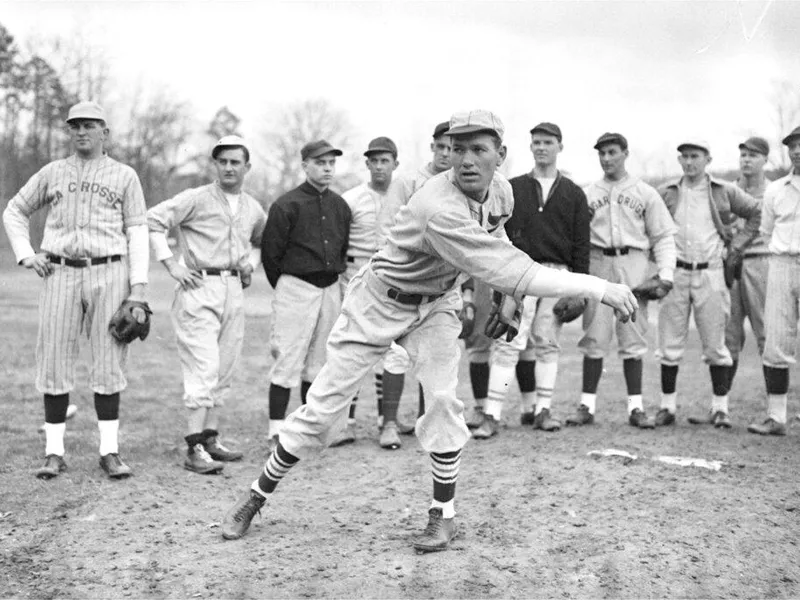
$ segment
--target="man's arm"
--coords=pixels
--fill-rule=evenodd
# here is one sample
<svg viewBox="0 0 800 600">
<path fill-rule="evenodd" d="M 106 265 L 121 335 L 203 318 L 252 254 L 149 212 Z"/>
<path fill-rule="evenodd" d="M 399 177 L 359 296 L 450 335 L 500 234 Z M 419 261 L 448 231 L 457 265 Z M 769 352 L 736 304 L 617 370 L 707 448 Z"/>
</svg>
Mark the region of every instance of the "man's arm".
<svg viewBox="0 0 800 600">
<path fill-rule="evenodd" d="M 3 214 L 4 226 L 18 264 L 34 270 L 43 278 L 52 272 L 52 266 L 44 253 L 36 254 L 30 242 L 30 218 L 33 213 L 41 208 L 46 204 L 48 187 L 47 178 L 47 171 L 50 166 L 46 166 L 29 179 L 23 187 L 9 202 Z"/>
<path fill-rule="evenodd" d="M 746 193 L 737 186 L 731 184 L 727 186 L 730 200 L 731 211 L 738 216 L 746 220 L 744 227 L 739 230 L 731 241 L 729 246 L 730 250 L 738 253 L 742 253 L 747 245 L 758 235 L 761 219 L 761 203 L 756 199 Z"/>
<path fill-rule="evenodd" d="M 262 238 L 261 249 L 261 257 L 266 276 L 271 286 L 275 287 L 281 274 L 281 266 L 289 241 L 292 226 L 292 222 L 284 208 L 276 202 L 271 206 Z"/>
<path fill-rule="evenodd" d="M 654 188 L 648 186 L 643 192 L 645 208 L 644 218 L 646 234 L 650 242 L 658 269 L 659 278 L 664 281 L 673 281 L 677 255 L 674 238 L 677 228 L 662 198 Z"/>
<path fill-rule="evenodd" d="M 589 273 L 590 251 L 590 235 L 591 217 L 587 199 L 585 193 L 578 186 L 574 186 L 577 205 L 575 213 L 573 232 L 572 257 L 572 270 L 576 273 Z"/>
<path fill-rule="evenodd" d="M 761 216 L 760 231 L 766 238 L 768 243 L 772 236 L 775 222 L 775 200 L 777 193 L 777 186 L 782 184 L 770 184 L 766 190 L 763 199 Z"/>
<path fill-rule="evenodd" d="M 173 278 L 185 289 L 194 289 L 199 287 L 202 279 L 201 275 L 181 264 L 174 256 L 169 246 L 166 233 L 172 228 L 177 226 L 191 218 L 195 205 L 195 196 L 190 190 L 160 203 L 147 211 L 147 222 L 150 235 L 150 240 L 156 260 L 162 263 Z"/>
</svg>

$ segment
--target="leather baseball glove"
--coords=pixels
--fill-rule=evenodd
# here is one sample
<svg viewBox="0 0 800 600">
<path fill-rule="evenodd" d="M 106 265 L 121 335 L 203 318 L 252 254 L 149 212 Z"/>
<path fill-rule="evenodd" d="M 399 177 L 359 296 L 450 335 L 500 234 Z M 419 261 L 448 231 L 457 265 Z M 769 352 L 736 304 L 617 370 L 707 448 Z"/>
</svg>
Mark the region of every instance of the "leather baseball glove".
<svg viewBox="0 0 800 600">
<path fill-rule="evenodd" d="M 126 299 L 112 317 L 109 323 L 109 330 L 112 336 L 121 343 L 128 344 L 137 338 L 145 341 L 150 329 L 150 316 L 152 312 L 147 302 L 131 300 Z M 144 321 L 140 323 L 134 314 L 134 309 L 140 309 L 144 314 Z"/>
<path fill-rule="evenodd" d="M 553 307 L 553 312 L 557 319 L 562 323 L 568 323 L 573 321 L 583 314 L 587 305 L 587 299 L 582 297 L 566 297 L 559 299 Z"/>
<path fill-rule="evenodd" d="M 475 305 L 471 302 L 465 302 L 459 316 L 462 325 L 462 329 L 458 339 L 465 339 L 471 336 L 474 330 L 475 324 Z"/>
<path fill-rule="evenodd" d="M 726 285 L 730 290 L 735 280 L 741 280 L 743 257 L 741 252 L 736 250 L 730 249 L 724 261 L 724 276 Z"/>
<path fill-rule="evenodd" d="M 484 332 L 487 336 L 493 339 L 497 339 L 506 333 L 506 341 L 510 342 L 515 337 L 519 331 L 521 320 L 521 314 L 522 302 L 517 302 L 513 297 L 494 291 L 492 298 L 492 306 L 487 321 Z"/>
<path fill-rule="evenodd" d="M 638 298 L 642 300 L 659 300 L 666 296 L 673 288 L 673 283 L 669 281 L 661 280 L 658 275 L 654 275 L 632 290 L 633 294 Z"/>
</svg>

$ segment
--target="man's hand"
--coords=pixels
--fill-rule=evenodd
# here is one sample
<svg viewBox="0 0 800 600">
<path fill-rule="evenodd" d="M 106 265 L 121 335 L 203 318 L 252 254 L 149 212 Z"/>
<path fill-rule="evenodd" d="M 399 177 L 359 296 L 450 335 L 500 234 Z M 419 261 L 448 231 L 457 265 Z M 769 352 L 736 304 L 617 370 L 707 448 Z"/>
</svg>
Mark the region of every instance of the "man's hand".
<svg viewBox="0 0 800 600">
<path fill-rule="evenodd" d="M 459 316 L 462 325 L 462 329 L 458 339 L 465 339 L 471 336 L 474 330 L 475 322 L 475 305 L 471 302 L 465 302 Z"/>
<path fill-rule="evenodd" d="M 180 264 L 174 257 L 168 257 L 163 262 L 169 273 L 184 289 L 196 289 L 200 287 L 202 280 L 202 276 L 199 272 L 191 270 L 184 265 Z"/>
<path fill-rule="evenodd" d="M 741 279 L 741 274 L 743 258 L 742 252 L 734 249 L 729 249 L 728 253 L 724 261 L 724 276 L 726 285 L 730 290 L 735 280 Z"/>
<path fill-rule="evenodd" d="M 26 268 L 34 270 L 41 278 L 46 277 L 53 273 L 54 269 L 53 265 L 50 261 L 48 255 L 45 253 L 40 253 L 33 256 L 23 259 L 20 264 Z"/>
<path fill-rule="evenodd" d="M 518 332 L 520 328 L 521 321 L 522 301 L 518 303 L 513 297 L 494 291 L 492 298 L 492 306 L 487 321 L 484 332 L 487 336 L 493 339 L 501 338 L 505 333 L 507 342 L 511 342 Z"/>
<path fill-rule="evenodd" d="M 613 308 L 618 317 L 621 322 L 627 322 L 629 319 L 635 322 L 638 308 L 638 301 L 628 286 L 623 284 L 616 284 L 608 282 L 606 285 L 606 291 L 601 302 Z"/>
<path fill-rule="evenodd" d="M 243 266 L 239 268 L 239 275 L 243 290 L 247 288 L 251 285 L 252 281 L 253 266 L 249 262 L 245 262 Z"/>
</svg>

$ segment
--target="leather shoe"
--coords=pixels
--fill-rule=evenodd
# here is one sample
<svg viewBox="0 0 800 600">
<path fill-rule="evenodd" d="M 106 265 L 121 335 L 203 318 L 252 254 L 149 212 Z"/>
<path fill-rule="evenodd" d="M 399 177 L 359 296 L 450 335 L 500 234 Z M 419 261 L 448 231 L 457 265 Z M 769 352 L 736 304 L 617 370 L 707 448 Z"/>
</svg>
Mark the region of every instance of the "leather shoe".
<svg viewBox="0 0 800 600">
<path fill-rule="evenodd" d="M 550 417 L 550 409 L 546 408 L 536 415 L 533 428 L 551 432 L 559 431 L 561 427 L 561 422 Z"/>
<path fill-rule="evenodd" d="M 229 540 L 239 539 L 246 533 L 256 513 L 259 513 L 266 500 L 262 495 L 250 489 L 244 494 L 239 499 L 234 505 L 226 514 L 222 523 L 222 535 L 224 539 Z"/>
<path fill-rule="evenodd" d="M 213 460 L 202 444 L 198 443 L 193 448 L 188 451 L 184 464 L 185 469 L 201 474 L 215 474 L 221 472 L 224 467 L 224 463 Z"/>
<path fill-rule="evenodd" d="M 728 412 L 718 411 L 715 414 L 714 427 L 728 429 L 732 428 L 732 424 Z"/>
<path fill-rule="evenodd" d="M 726 412 L 719 410 L 713 412 L 709 411 L 705 416 L 691 416 L 687 419 L 689 423 L 695 425 L 713 425 L 718 428 L 731 428 L 731 423 L 730 418 Z"/>
<path fill-rule="evenodd" d="M 110 453 L 100 457 L 100 466 L 111 479 L 123 479 L 132 475 L 132 469 L 122 461 L 118 453 Z"/>
<path fill-rule="evenodd" d="M 393 450 L 394 449 L 398 449 L 403 445 L 398 434 L 398 428 L 396 422 L 392 421 L 384 423 L 382 430 L 380 431 L 379 444 L 381 448 Z"/>
<path fill-rule="evenodd" d="M 218 436 L 214 436 L 207 438 L 204 445 L 211 458 L 218 461 L 229 462 L 241 460 L 243 457 L 243 453 L 241 452 L 231 450 L 226 447 L 219 441 Z"/>
<path fill-rule="evenodd" d="M 416 421 L 410 424 L 405 424 L 399 421 L 396 421 L 397 430 L 399 434 L 404 435 L 414 435 L 415 431 Z"/>
<path fill-rule="evenodd" d="M 535 414 L 534 410 L 529 412 L 522 412 L 520 416 L 520 421 L 521 425 L 526 426 L 530 426 L 534 425 L 535 421 Z"/>
<path fill-rule="evenodd" d="M 62 456 L 51 454 L 46 456 L 45 464 L 43 466 L 36 470 L 35 474 L 37 478 L 47 480 L 54 478 L 67 469 L 67 466 Z"/>
<path fill-rule="evenodd" d="M 488 414 L 484 414 L 484 418 L 480 426 L 472 430 L 472 437 L 476 439 L 488 439 L 496 435 L 499 431 L 499 424 L 493 416 Z"/>
<path fill-rule="evenodd" d="M 345 445 L 354 443 L 356 439 L 354 433 L 353 428 L 348 422 L 343 429 L 338 432 L 338 433 L 329 444 L 329 447 L 339 447 Z"/>
<path fill-rule="evenodd" d="M 428 510 L 429 520 L 426 528 L 423 533 L 412 540 L 412 544 L 417 551 L 421 553 L 441 551 L 446 550 L 450 542 L 456 537 L 457 529 L 454 518 L 447 519 L 443 518 L 442 508 L 435 507 Z"/>
<path fill-rule="evenodd" d="M 778 422 L 772 418 L 768 418 L 763 423 L 757 424 L 752 424 L 748 426 L 747 431 L 753 433 L 763 435 L 768 435 L 785 436 L 787 433 L 786 425 Z"/>
<path fill-rule="evenodd" d="M 594 416 L 586 405 L 581 404 L 574 415 L 567 418 L 566 423 L 567 426 L 577 426 L 590 425 L 594 423 Z"/>
<path fill-rule="evenodd" d="M 636 408 L 629 414 L 629 425 L 643 429 L 654 429 L 656 425 L 654 419 L 650 418 L 643 410 Z"/>
<path fill-rule="evenodd" d="M 657 412 L 655 419 L 655 424 L 657 427 L 664 426 L 670 426 L 675 424 L 675 414 L 671 412 L 666 408 L 662 408 Z"/>
<path fill-rule="evenodd" d="M 484 412 L 483 407 L 475 405 L 470 415 L 466 419 L 466 424 L 469 429 L 475 429 L 479 427 L 483 422 L 485 413 Z"/>
</svg>

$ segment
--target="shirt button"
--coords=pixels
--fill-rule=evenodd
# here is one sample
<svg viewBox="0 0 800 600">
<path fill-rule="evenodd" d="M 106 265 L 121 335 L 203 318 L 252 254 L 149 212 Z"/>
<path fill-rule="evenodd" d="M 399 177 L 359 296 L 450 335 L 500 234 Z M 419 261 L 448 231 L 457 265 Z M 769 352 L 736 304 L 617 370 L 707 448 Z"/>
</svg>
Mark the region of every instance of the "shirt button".
<svg viewBox="0 0 800 600">
<path fill-rule="evenodd" d="M 327 244 L 328 244 L 328 240 L 324 240 L 324 243 Z"/>
<path fill-rule="evenodd" d="M 322 219 L 323 221 L 327 219 L 326 218 L 325 216 L 322 216 Z"/>
</svg>

